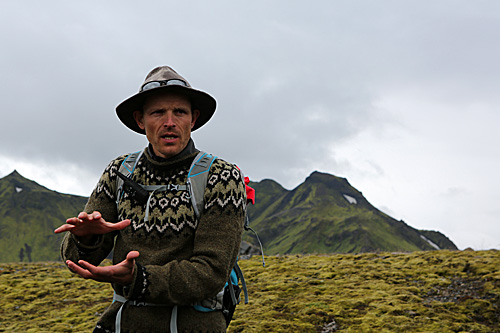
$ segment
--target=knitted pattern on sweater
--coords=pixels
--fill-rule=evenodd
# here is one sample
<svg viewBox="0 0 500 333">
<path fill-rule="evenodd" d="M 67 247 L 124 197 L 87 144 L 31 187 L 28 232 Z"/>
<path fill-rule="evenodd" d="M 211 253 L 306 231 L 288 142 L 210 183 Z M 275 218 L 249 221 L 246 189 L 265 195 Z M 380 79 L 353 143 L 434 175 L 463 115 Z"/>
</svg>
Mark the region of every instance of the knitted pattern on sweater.
<svg viewBox="0 0 500 333">
<path fill-rule="evenodd" d="M 165 305 L 158 307 L 147 307 L 125 306 L 122 318 L 122 332 L 168 332 L 170 315 L 173 305 L 179 305 L 178 324 L 179 331 L 196 332 L 225 332 L 225 322 L 221 311 L 204 313 L 194 310 L 190 305 L 214 296 L 222 289 L 229 276 L 238 254 L 246 206 L 246 196 L 244 184 L 239 171 L 235 166 L 220 159 L 215 160 L 210 170 L 204 196 L 204 211 L 198 219 L 195 214 L 187 191 L 155 192 L 150 201 L 149 221 L 144 222 L 146 204 L 139 204 L 129 193 L 124 196 L 116 208 L 116 172 L 126 156 L 122 156 L 109 163 L 85 207 L 86 212 L 99 211 L 107 222 L 131 219 L 131 225 L 120 232 L 105 235 L 93 246 L 86 246 L 78 242 L 77 238 L 68 233 L 63 241 L 61 252 L 64 260 L 69 259 L 75 262 L 81 258 L 97 265 L 108 255 L 114 245 L 113 264 L 124 261 L 128 252 L 136 249 L 141 254 L 136 260 L 133 283 L 126 287 L 114 285 L 115 292 L 129 299 Z M 186 184 L 189 166 L 197 153 L 157 163 L 146 149 L 133 174 L 133 180 L 144 185 Z M 114 322 L 120 303 L 113 303 L 105 312 L 97 324 L 96 331 L 114 332 Z"/>
</svg>

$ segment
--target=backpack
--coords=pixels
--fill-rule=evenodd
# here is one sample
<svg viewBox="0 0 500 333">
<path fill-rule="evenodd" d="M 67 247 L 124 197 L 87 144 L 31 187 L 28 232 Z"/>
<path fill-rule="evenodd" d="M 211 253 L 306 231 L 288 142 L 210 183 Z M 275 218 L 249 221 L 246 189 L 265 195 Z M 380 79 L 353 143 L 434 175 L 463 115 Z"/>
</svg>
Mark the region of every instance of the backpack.
<svg viewBox="0 0 500 333">
<path fill-rule="evenodd" d="M 129 154 L 120 166 L 118 171 L 116 201 L 117 207 L 125 191 L 133 191 L 135 199 L 142 203 L 146 203 L 145 221 L 149 221 L 149 206 L 151 198 L 155 192 L 160 191 L 175 190 L 188 191 L 195 214 L 199 218 L 203 210 L 204 204 L 204 192 L 206 187 L 209 171 L 211 166 L 217 157 L 204 152 L 199 152 L 191 164 L 185 185 L 168 184 L 164 185 L 141 185 L 131 180 L 135 168 L 144 151 L 140 151 Z M 232 319 L 236 306 L 240 301 L 240 292 L 244 292 L 245 304 L 248 304 L 248 293 L 245 280 L 241 269 L 238 264 L 238 259 L 231 272 L 230 277 L 223 289 L 218 293 L 214 299 L 205 300 L 192 306 L 197 310 L 203 312 L 207 312 L 221 310 L 226 320 L 226 328 Z M 171 325 L 171 332 L 177 332 L 176 326 L 177 306 L 175 306 L 172 312 Z M 245 218 L 244 229 L 252 231 L 257 237 L 260 246 L 262 251 L 262 245 L 258 236 L 254 230 L 249 227 L 249 220 L 246 213 Z M 254 203 L 254 196 L 253 189 L 247 186 L 249 179 L 241 174 L 243 180 L 244 178 L 247 191 L 253 194 L 250 202 Z M 125 300 L 120 296 L 115 294 L 115 299 L 122 302 Z M 265 266 L 263 251 L 262 252 L 263 265 Z M 117 325 L 119 328 L 119 319 L 117 315 Z M 238 285 L 241 281 L 241 287 Z"/>
</svg>

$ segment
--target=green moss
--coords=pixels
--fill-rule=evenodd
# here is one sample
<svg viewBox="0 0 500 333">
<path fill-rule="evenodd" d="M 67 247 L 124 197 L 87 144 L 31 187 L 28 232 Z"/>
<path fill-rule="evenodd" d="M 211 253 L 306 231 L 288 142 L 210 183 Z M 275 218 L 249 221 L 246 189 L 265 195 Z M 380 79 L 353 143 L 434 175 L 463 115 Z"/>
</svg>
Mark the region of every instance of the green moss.
<svg viewBox="0 0 500 333">
<path fill-rule="evenodd" d="M 500 313 L 500 255 L 498 251 L 433 251 L 435 252 L 346 254 L 342 255 L 308 256 L 296 255 L 267 257 L 265 269 L 258 258 L 239 261 L 245 273 L 250 295 L 250 304 L 238 306 L 229 332 L 319 332 L 330 323 L 335 322 L 341 332 L 498 332 Z M 109 285 L 81 279 L 70 273 L 61 263 L 38 263 L 34 264 L 0 264 L 0 331 L 11 332 L 80 332 L 91 331 L 99 316 L 111 302 L 112 292 Z"/>
</svg>

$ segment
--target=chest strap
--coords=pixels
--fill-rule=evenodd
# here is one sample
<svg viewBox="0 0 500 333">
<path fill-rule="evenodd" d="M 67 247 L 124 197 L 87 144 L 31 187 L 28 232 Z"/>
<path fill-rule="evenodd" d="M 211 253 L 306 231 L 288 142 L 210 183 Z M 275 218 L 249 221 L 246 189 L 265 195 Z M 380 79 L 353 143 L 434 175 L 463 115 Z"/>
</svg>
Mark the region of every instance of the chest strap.
<svg viewBox="0 0 500 333">
<path fill-rule="evenodd" d="M 188 190 L 187 185 L 168 184 L 166 185 L 143 185 L 139 184 L 143 189 L 149 192 L 150 192 L 146 205 L 145 217 L 144 220 L 145 222 L 149 221 L 150 201 L 155 192 L 170 191 L 184 191 Z"/>
</svg>

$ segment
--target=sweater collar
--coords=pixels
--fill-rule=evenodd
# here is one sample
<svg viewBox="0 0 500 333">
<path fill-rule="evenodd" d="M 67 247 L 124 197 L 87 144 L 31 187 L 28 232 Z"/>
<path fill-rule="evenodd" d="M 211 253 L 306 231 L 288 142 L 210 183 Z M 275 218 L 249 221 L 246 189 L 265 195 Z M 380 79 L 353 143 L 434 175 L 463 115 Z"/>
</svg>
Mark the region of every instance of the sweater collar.
<svg viewBox="0 0 500 333">
<path fill-rule="evenodd" d="M 198 152 L 197 151 L 195 147 L 194 142 L 191 137 L 188 143 L 184 149 L 178 154 L 169 158 L 164 158 L 160 157 L 155 154 L 152 146 L 150 142 L 148 146 L 147 150 L 149 154 L 154 161 L 162 163 L 165 162 L 171 162 L 180 160 L 188 156 Z"/>
</svg>

